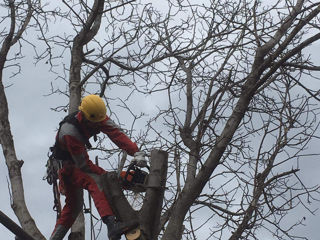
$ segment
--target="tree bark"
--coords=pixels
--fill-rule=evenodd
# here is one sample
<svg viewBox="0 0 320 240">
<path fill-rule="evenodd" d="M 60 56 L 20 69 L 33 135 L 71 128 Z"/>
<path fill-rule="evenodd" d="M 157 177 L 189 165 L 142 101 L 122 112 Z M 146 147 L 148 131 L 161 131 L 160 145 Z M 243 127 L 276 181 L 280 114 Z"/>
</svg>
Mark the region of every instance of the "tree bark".
<svg viewBox="0 0 320 240">
<path fill-rule="evenodd" d="M 3 42 L 0 53 L 0 124 L 0 143 L 2 146 L 4 156 L 6 160 L 6 164 L 8 168 L 12 194 L 12 207 L 23 229 L 32 236 L 40 240 L 45 239 L 37 227 L 27 208 L 25 201 L 23 183 L 21 173 L 21 168 L 23 164 L 23 160 L 18 160 L 16 155 L 14 143 L 10 127 L 10 123 L 8 117 L 9 113 L 7 100 L 4 89 L 3 80 L 3 72 L 8 53 L 13 44 L 15 44 L 21 36 L 27 26 L 30 19 L 31 4 L 29 1 L 29 12 L 21 29 L 19 30 L 17 36 L 15 33 L 16 18 L 14 1 L 9 1 L 9 7 L 11 11 L 11 23 L 9 32 Z"/>
<path fill-rule="evenodd" d="M 143 206 L 140 211 L 140 215 L 139 217 L 142 231 L 145 236 L 145 239 L 152 240 L 156 240 L 161 230 L 160 227 L 160 219 L 166 184 L 167 171 L 168 165 L 168 153 L 160 150 L 153 150 L 151 153 L 151 160 L 150 173 L 148 178 L 146 194 L 143 202 Z"/>
<path fill-rule="evenodd" d="M 74 240 L 85 239 L 85 222 L 84 215 L 83 211 L 81 211 L 78 216 L 76 220 L 72 226 L 71 228 L 71 232 L 68 237 L 68 240 Z"/>
<path fill-rule="evenodd" d="M 69 113 L 71 113 L 78 110 L 78 106 L 80 105 L 81 97 L 81 66 L 83 62 L 83 49 L 84 45 L 88 43 L 95 36 L 98 31 L 100 27 L 101 21 L 104 5 L 104 0 L 95 0 L 92 7 L 92 10 L 89 15 L 81 30 L 74 38 L 73 44 L 71 52 L 71 59 L 69 79 Z M 71 232 L 69 239 L 84 240 L 85 234 L 85 228 L 84 217 L 83 212 L 81 212 L 72 227 Z"/>
<path fill-rule="evenodd" d="M 121 221 L 126 221 L 139 218 L 141 233 L 140 240 L 156 240 L 161 229 L 159 228 L 160 224 L 160 218 L 165 188 L 167 172 L 168 153 L 160 150 L 153 150 L 151 153 L 151 160 L 150 173 L 146 184 L 147 186 L 146 195 L 141 209 L 139 214 L 131 207 L 123 193 L 123 190 L 116 172 L 110 172 L 104 175 L 103 176 L 104 191 L 112 209 L 117 218 Z"/>
<path fill-rule="evenodd" d="M 103 180 L 103 188 L 112 210 L 118 220 L 122 221 L 126 221 L 139 218 L 138 217 L 137 212 L 131 207 L 124 194 L 123 191 L 118 175 L 116 172 L 108 172 L 102 176 Z"/>
<path fill-rule="evenodd" d="M 12 220 L 6 215 L 1 211 L 0 212 L 0 223 L 1 223 L 8 229 L 13 233 L 15 234 L 18 239 L 19 240 L 36 240 L 32 237 L 27 233 L 19 226 Z"/>
<path fill-rule="evenodd" d="M 16 154 L 13 139 L 10 128 L 10 124 L 8 118 L 8 106 L 3 84 L 2 81 L 2 71 L 0 71 L 0 136 L 0 143 L 2 147 L 4 156 L 6 160 L 6 164 L 8 168 L 12 194 L 12 208 L 18 218 L 21 225 L 24 230 L 32 236 L 36 237 L 36 239 L 45 239 L 37 227 L 27 208 L 25 201 L 24 194 L 23 179 L 22 181 L 21 169 L 23 162 L 22 160 L 18 160 Z"/>
</svg>

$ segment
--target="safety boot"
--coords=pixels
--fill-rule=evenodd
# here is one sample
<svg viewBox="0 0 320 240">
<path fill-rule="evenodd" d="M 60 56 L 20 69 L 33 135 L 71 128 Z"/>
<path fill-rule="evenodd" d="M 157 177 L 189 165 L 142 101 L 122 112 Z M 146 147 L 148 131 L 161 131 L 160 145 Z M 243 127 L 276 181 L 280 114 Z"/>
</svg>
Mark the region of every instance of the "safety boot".
<svg viewBox="0 0 320 240">
<path fill-rule="evenodd" d="M 107 225 L 108 231 L 108 236 L 109 240 L 119 240 L 121 239 L 121 235 L 137 227 L 140 224 L 135 220 L 134 220 L 123 222 L 117 222 L 115 218 L 115 216 L 106 216 L 102 218 L 103 222 Z"/>
</svg>

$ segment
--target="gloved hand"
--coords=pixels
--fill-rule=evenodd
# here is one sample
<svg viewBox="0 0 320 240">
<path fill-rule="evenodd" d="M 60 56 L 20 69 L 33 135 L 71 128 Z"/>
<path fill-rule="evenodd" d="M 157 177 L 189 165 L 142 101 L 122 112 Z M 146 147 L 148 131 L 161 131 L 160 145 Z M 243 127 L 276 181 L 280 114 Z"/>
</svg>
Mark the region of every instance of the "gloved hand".
<svg viewBox="0 0 320 240">
<path fill-rule="evenodd" d="M 137 152 L 134 154 L 134 158 L 133 161 L 136 165 L 137 166 L 142 168 L 143 167 L 147 167 L 147 161 L 145 159 L 146 153 L 143 151 L 139 151 L 141 152 Z"/>
</svg>

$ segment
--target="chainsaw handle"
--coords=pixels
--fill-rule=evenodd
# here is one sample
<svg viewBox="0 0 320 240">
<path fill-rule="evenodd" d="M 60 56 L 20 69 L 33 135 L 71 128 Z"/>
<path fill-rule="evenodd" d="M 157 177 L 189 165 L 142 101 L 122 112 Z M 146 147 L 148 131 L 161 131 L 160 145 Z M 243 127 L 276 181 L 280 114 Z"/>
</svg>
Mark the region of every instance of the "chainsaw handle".
<svg viewBox="0 0 320 240">
<path fill-rule="evenodd" d="M 128 168 L 124 177 L 124 180 L 127 180 L 128 175 L 129 175 L 131 170 L 135 170 L 136 167 L 134 162 L 130 163 L 130 164 Z"/>
<path fill-rule="evenodd" d="M 143 172 L 137 165 L 136 167 L 136 163 L 134 161 L 130 163 L 127 170 L 126 170 L 125 174 L 123 178 L 123 182 L 124 181 L 128 183 L 130 183 L 130 181 L 128 179 L 129 173 L 133 178 L 137 171 L 138 172 Z M 145 166 L 148 170 L 150 173 L 150 168 L 149 166 Z M 133 170 L 133 174 L 132 172 Z"/>
</svg>

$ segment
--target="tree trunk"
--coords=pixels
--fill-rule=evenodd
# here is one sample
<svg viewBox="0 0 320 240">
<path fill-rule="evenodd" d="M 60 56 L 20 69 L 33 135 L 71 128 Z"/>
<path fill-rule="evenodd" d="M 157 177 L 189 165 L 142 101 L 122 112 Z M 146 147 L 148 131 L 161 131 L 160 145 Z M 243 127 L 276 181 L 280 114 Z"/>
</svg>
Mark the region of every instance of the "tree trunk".
<svg viewBox="0 0 320 240">
<path fill-rule="evenodd" d="M 118 175 L 116 172 L 108 172 L 102 176 L 103 178 L 103 187 L 104 193 L 105 193 L 113 212 L 117 218 L 121 221 L 127 221 L 133 219 L 137 219 L 138 217 L 137 213 L 134 210 L 130 205 L 125 196 L 123 192 L 123 189 L 120 183 Z"/>
<path fill-rule="evenodd" d="M 104 0 L 95 0 L 93 4 L 91 12 L 87 19 L 85 24 L 79 33 L 75 37 L 73 43 L 71 54 L 71 59 L 69 81 L 69 113 L 77 111 L 80 104 L 81 98 L 81 67 L 83 60 L 83 46 L 89 42 L 97 33 L 101 23 L 101 18 L 104 6 Z M 70 239 L 84 240 L 85 234 L 85 229 L 84 216 L 82 212 L 73 225 L 71 231 L 69 238 Z"/>
<path fill-rule="evenodd" d="M 187 212 L 196 199 L 200 194 L 205 185 L 208 181 L 212 173 L 218 165 L 222 155 L 237 129 L 242 119 L 253 96 L 255 89 L 255 83 L 261 74 L 258 70 L 253 70 L 253 73 L 249 76 L 247 81 L 244 86 L 246 90 L 242 92 L 237 104 L 234 109 L 221 134 L 218 138 L 216 144 L 210 153 L 208 158 L 197 175 L 197 177 L 191 182 L 187 182 L 173 209 L 172 214 L 165 232 L 161 240 L 181 239 L 182 229 L 185 216 Z"/>
<path fill-rule="evenodd" d="M 151 240 L 156 240 L 161 230 L 160 227 L 160 219 L 166 184 L 167 171 L 168 165 L 168 153 L 163 151 L 157 150 L 153 150 L 151 153 L 151 160 L 150 173 L 148 178 L 146 194 L 143 202 L 143 206 L 140 211 L 140 215 L 139 217 L 142 231 L 146 239 Z"/>
<path fill-rule="evenodd" d="M 17 239 L 20 240 L 36 240 L 32 237 L 27 233 L 19 226 L 6 215 L 1 211 L 0 212 L 0 223 L 1 223 L 14 234 L 15 234 Z"/>
<path fill-rule="evenodd" d="M 18 160 L 16 154 L 13 139 L 10 128 L 10 124 L 8 118 L 8 106 L 3 84 L 2 81 L 2 72 L 0 72 L 0 137 L 0 143 L 2 147 L 4 156 L 6 160 L 6 164 L 8 168 L 12 194 L 12 208 L 17 216 L 22 227 L 28 234 L 40 240 L 45 239 L 37 227 L 27 208 L 25 201 L 23 183 L 21 173 L 21 168 L 23 164 L 23 160 Z"/>
<path fill-rule="evenodd" d="M 160 217 L 161 213 L 166 180 L 167 172 L 168 153 L 160 150 L 153 150 L 151 153 L 151 160 L 150 173 L 146 185 L 147 189 L 145 198 L 139 214 L 139 218 L 141 233 L 140 240 L 156 240 L 161 229 L 159 228 L 160 224 Z M 134 219 L 138 219 L 138 213 L 131 207 L 123 193 L 118 176 L 116 172 L 109 172 L 103 176 L 104 191 L 112 209 L 117 218 L 122 221 L 126 221 Z"/>
<path fill-rule="evenodd" d="M 78 216 L 76 220 L 72 226 L 71 228 L 71 232 L 68 237 L 68 240 L 74 240 L 85 239 L 85 222 L 84 215 L 83 211 L 81 211 Z"/>
<path fill-rule="evenodd" d="M 23 164 L 23 160 L 18 160 L 16 155 L 14 143 L 10 127 L 10 123 L 8 117 L 9 111 L 3 83 L 3 72 L 10 48 L 21 38 L 21 34 L 25 31 L 31 17 L 32 11 L 31 2 L 28 2 L 29 5 L 28 14 L 24 20 L 24 24 L 18 32 L 16 32 L 16 6 L 14 5 L 14 1 L 9 1 L 8 5 L 10 9 L 10 29 L 2 44 L 0 55 L 0 143 L 2 146 L 3 152 L 6 162 L 8 168 L 12 194 L 12 207 L 23 229 L 30 235 L 40 240 L 45 239 L 37 227 L 27 208 L 24 197 L 24 191 L 21 173 L 21 168 Z"/>
</svg>

